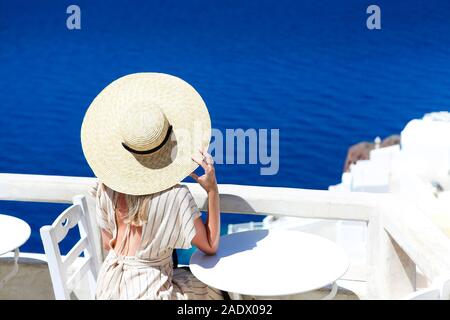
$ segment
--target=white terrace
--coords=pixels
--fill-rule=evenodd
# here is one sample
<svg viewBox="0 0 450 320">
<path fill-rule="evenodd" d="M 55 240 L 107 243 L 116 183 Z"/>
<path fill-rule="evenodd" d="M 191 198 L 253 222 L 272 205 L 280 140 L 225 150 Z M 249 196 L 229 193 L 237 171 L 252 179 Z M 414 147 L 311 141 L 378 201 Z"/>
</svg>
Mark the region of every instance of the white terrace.
<svg viewBox="0 0 450 320">
<path fill-rule="evenodd" d="M 450 273 L 450 239 L 429 218 L 427 213 L 422 211 L 399 195 L 348 192 L 334 192 L 317 190 L 231 185 L 220 185 L 222 212 L 328 219 L 362 221 L 366 223 L 368 228 L 367 251 L 367 261 L 363 281 L 359 278 L 352 278 L 351 268 L 339 285 L 351 289 L 360 299 L 401 299 L 416 291 L 417 270 L 427 279 L 425 286 L 429 286 L 439 279 L 447 279 Z M 73 196 L 80 194 L 87 195 L 90 212 L 94 213 L 94 202 L 87 192 L 95 182 L 94 178 L 10 174 L 0 174 L 0 200 L 60 203 L 71 203 Z M 21 253 L 20 268 L 19 274 L 8 283 L 0 293 L 0 298 L 52 298 L 52 290 L 44 255 Z M 200 208 L 204 211 L 206 204 L 206 195 L 198 185 L 187 183 Z M 1 258 L 0 263 L 0 270 L 4 269 L 6 264 L 10 264 L 10 258 Z M 100 236 L 98 231 L 96 235 L 96 244 L 100 249 Z M 96 222 L 92 214 L 91 219 L 94 226 Z M 79 290 L 83 292 L 83 286 L 81 282 Z"/>
</svg>

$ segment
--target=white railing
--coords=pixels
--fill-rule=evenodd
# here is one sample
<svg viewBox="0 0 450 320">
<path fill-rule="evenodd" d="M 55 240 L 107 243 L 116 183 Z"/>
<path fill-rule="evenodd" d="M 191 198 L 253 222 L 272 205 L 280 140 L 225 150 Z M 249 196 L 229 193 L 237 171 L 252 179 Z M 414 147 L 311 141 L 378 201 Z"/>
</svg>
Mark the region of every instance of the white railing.
<svg viewBox="0 0 450 320">
<path fill-rule="evenodd" d="M 368 225 L 368 251 L 367 276 L 368 298 L 392 299 L 401 298 L 415 290 L 416 265 L 431 282 L 438 278 L 447 277 L 450 273 L 450 239 L 429 219 L 427 215 L 401 197 L 390 194 L 347 193 L 300 189 L 231 185 L 219 185 L 222 211 L 228 213 L 240 213 L 311 218 L 365 221 Z M 90 211 L 94 212 L 94 200 L 88 195 L 89 188 L 95 184 L 95 178 L 10 174 L 0 174 L 0 200 L 64 203 L 70 203 L 75 194 L 87 194 Z M 186 183 L 202 211 L 206 208 L 206 193 L 196 184 Z M 99 234 L 96 245 L 100 248 Z M 94 224 L 96 219 L 91 217 Z"/>
</svg>

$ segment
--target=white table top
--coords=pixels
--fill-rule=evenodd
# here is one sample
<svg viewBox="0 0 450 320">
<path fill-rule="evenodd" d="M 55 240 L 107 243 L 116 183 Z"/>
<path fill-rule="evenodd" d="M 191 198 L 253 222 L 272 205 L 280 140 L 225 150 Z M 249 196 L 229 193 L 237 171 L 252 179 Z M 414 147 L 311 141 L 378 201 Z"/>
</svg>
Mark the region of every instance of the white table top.
<svg viewBox="0 0 450 320">
<path fill-rule="evenodd" d="M 24 221 L 18 218 L 12 216 L 0 214 L 0 256 L 6 253 L 14 250 L 22 245 L 27 241 L 30 236 L 31 232 L 30 226 Z"/>
<path fill-rule="evenodd" d="M 217 254 L 213 256 L 208 256 L 198 250 L 192 255 L 190 262 L 190 268 L 193 274 L 201 281 L 211 286 L 225 291 L 248 295 L 263 296 L 279 296 L 313 291 L 332 283 L 344 275 L 349 265 L 347 254 L 335 243 L 327 239 L 311 234 L 297 231 L 279 230 L 270 229 L 241 232 L 228 235 L 222 237 Z"/>
</svg>

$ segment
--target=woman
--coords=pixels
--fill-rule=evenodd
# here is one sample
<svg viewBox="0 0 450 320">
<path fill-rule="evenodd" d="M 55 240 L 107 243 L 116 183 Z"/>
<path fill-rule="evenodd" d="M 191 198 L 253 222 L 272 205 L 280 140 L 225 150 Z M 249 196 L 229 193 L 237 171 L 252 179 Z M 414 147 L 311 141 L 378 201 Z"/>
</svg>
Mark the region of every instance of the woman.
<svg viewBox="0 0 450 320">
<path fill-rule="evenodd" d="M 206 254 L 215 254 L 219 246 L 220 228 L 220 211 L 218 190 L 212 158 L 206 152 L 211 133 L 209 113 L 201 97 L 189 84 L 178 78 L 169 75 L 156 73 L 139 73 L 123 77 L 108 85 L 94 100 L 87 111 L 82 124 L 81 135 L 83 152 L 99 183 L 95 190 L 97 209 L 96 217 L 102 232 L 103 245 L 109 252 L 99 272 L 96 295 L 97 299 L 223 299 L 222 291 L 206 286 L 185 269 L 173 269 L 172 253 L 175 248 L 190 248 L 192 243 Z M 200 218 L 201 214 L 188 188 L 178 183 L 190 174 L 208 194 L 208 213 L 205 224 Z M 205 172 L 199 177 L 193 172 L 200 165 Z"/>
</svg>

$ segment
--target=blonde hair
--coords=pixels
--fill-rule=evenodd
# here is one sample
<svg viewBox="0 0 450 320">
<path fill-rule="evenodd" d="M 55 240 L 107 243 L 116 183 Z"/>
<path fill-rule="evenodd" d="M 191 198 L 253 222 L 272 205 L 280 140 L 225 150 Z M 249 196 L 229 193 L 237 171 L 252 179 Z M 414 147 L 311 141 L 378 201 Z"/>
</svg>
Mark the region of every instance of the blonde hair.
<svg viewBox="0 0 450 320">
<path fill-rule="evenodd" d="M 125 223 L 130 224 L 134 226 L 141 226 L 147 221 L 148 217 L 148 212 L 151 195 L 132 195 L 124 194 L 128 208 L 128 216 L 125 220 Z M 95 191 L 96 195 L 97 208 L 103 211 L 102 214 L 104 217 L 108 217 L 108 213 L 106 211 L 108 207 L 108 203 L 106 202 L 111 202 L 112 207 L 115 212 L 118 196 L 120 193 L 113 190 L 104 184 L 100 182 Z"/>
</svg>

